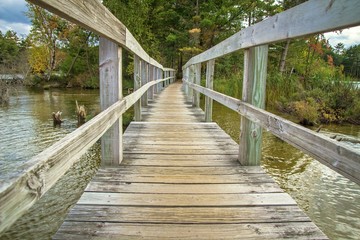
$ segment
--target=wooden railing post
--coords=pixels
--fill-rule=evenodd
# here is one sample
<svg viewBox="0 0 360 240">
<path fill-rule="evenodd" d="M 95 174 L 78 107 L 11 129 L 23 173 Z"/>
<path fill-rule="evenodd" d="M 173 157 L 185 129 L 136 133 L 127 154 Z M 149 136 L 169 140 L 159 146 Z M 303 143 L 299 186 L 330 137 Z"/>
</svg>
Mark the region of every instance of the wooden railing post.
<svg viewBox="0 0 360 240">
<path fill-rule="evenodd" d="M 100 37 L 99 50 L 99 60 L 100 82 L 100 100 L 101 110 L 105 110 L 114 103 L 122 99 L 122 48 L 115 43 L 105 38 Z M 108 129 L 101 139 L 101 165 L 119 165 L 122 160 L 123 143 L 122 138 L 122 117 L 120 117 L 109 130 Z"/>
<path fill-rule="evenodd" d="M 194 83 L 194 65 L 192 65 L 189 67 L 189 71 L 188 80 L 190 83 Z M 193 89 L 191 88 L 189 88 L 188 95 L 189 100 L 193 103 Z"/>
<path fill-rule="evenodd" d="M 211 89 L 212 91 L 213 87 L 214 72 L 215 64 L 215 59 L 214 59 L 207 61 L 206 74 L 206 88 Z M 205 122 L 212 122 L 212 116 L 213 100 L 207 96 L 205 96 Z"/>
<path fill-rule="evenodd" d="M 164 73 L 165 76 L 163 77 L 168 78 L 169 77 L 169 73 L 170 72 L 166 71 Z M 169 84 L 169 79 L 165 81 L 166 83 L 166 88 Z"/>
<path fill-rule="evenodd" d="M 162 87 L 164 83 L 162 82 L 158 84 L 158 93 L 160 93 L 162 89 Z M 159 67 L 158 75 L 158 79 L 161 79 L 162 77 L 162 71 Z"/>
<path fill-rule="evenodd" d="M 134 91 L 135 91 L 141 87 L 141 80 L 140 63 L 140 59 L 136 54 L 134 57 Z M 134 105 L 134 120 L 137 121 L 141 121 L 141 100 L 138 100 Z"/>
<path fill-rule="evenodd" d="M 148 67 L 149 65 L 148 72 L 148 80 L 149 82 L 155 80 L 154 74 L 155 70 L 155 67 L 154 66 L 149 64 Z M 149 99 L 153 100 L 154 90 L 154 86 L 152 86 L 148 91 L 148 99 Z"/>
<path fill-rule="evenodd" d="M 147 83 L 148 79 L 148 75 L 147 66 L 148 64 L 143 60 L 141 60 L 141 86 L 145 85 Z M 147 94 L 144 94 L 141 98 L 141 106 L 147 106 Z"/>
<path fill-rule="evenodd" d="M 189 67 L 187 67 L 183 72 L 183 78 L 185 81 L 189 81 Z M 189 88 L 188 84 L 184 83 L 184 86 L 185 96 L 189 96 Z"/>
<path fill-rule="evenodd" d="M 195 84 L 200 85 L 201 79 L 201 63 L 197 63 L 199 64 L 195 64 L 194 67 L 195 68 L 194 79 Z M 199 107 L 200 105 L 200 94 L 199 92 L 194 90 L 194 106 Z"/>
<path fill-rule="evenodd" d="M 268 45 L 264 45 L 244 50 L 244 68 L 243 85 L 242 100 L 255 106 L 264 109 L 265 105 L 266 76 L 267 72 Z M 239 160 L 242 165 L 249 166 L 253 166 L 260 165 L 262 140 L 262 130 L 261 126 L 249 120 L 242 116 L 241 119 L 241 128 L 239 148 Z"/>
</svg>

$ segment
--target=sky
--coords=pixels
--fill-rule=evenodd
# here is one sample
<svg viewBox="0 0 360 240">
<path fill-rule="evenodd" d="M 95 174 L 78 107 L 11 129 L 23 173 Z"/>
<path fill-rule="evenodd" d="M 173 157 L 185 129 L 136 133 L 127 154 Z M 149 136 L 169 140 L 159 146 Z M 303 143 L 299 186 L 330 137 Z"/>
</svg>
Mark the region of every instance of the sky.
<svg viewBox="0 0 360 240">
<path fill-rule="evenodd" d="M 0 31 L 4 33 L 8 30 L 13 30 L 19 34 L 17 35 L 23 36 L 28 34 L 31 28 L 31 24 L 28 18 L 24 14 L 27 10 L 26 4 L 25 0 L 0 0 Z M 360 26 L 348 29 L 344 29 L 340 34 L 339 31 L 326 33 L 325 36 L 329 41 L 329 43 L 333 46 L 340 42 L 344 44 L 346 48 L 350 47 L 351 45 L 360 44 Z"/>
</svg>

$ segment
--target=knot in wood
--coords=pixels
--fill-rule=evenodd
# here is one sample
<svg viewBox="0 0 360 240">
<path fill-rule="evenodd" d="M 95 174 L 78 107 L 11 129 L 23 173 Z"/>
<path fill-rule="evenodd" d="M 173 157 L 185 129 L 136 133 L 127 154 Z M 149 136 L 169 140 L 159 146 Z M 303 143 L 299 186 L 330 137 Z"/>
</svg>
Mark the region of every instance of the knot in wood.
<svg viewBox="0 0 360 240">
<path fill-rule="evenodd" d="M 35 192 L 39 198 L 42 194 L 42 190 L 44 186 L 44 183 L 38 175 L 34 174 L 33 174 L 31 175 L 30 175 L 28 180 L 27 181 L 27 185 L 29 189 L 31 192 Z"/>
<path fill-rule="evenodd" d="M 258 130 L 252 130 L 251 135 L 254 139 L 255 138 L 258 136 L 257 131 Z"/>
</svg>

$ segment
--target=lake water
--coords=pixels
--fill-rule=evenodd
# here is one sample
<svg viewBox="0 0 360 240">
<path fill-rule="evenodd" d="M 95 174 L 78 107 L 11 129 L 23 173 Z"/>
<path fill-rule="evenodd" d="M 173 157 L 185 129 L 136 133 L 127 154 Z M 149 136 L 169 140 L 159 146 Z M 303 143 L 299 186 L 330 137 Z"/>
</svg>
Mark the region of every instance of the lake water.
<svg viewBox="0 0 360 240">
<path fill-rule="evenodd" d="M 290 146 L 269 133 L 264 132 L 262 167 L 275 179 L 280 186 L 292 196 L 315 223 L 332 239 L 360 239 L 360 187 L 319 163 L 300 151 Z M 93 115 L 99 111 L 99 95 L 98 90 L 48 90 L 34 91 L 23 88 L 18 90 L 17 97 L 12 97 L 9 106 L 0 108 L 0 180 L 15 174 L 17 167 L 76 128 L 75 100 L 86 106 L 88 114 Z M 70 170 L 55 186 L 6 232 L 0 238 L 5 239 L 50 239 L 64 220 L 67 212 L 77 200 L 99 166 L 100 158 L 100 148 L 97 142 Z M 239 135 L 240 118 L 238 114 L 214 102 L 214 120 L 236 140 Z M 360 137 L 360 127 L 351 125 L 343 126 L 324 126 L 323 131 L 338 132 L 354 136 Z M 64 122 L 60 128 L 53 126 L 51 113 L 59 110 L 63 112 Z M 360 151 L 360 145 L 349 145 L 355 148 Z"/>
</svg>

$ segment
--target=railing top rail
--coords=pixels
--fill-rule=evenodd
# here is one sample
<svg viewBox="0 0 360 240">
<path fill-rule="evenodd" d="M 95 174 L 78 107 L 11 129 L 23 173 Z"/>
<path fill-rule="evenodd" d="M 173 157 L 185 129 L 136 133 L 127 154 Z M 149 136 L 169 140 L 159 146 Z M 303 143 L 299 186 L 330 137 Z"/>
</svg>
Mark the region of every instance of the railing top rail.
<svg viewBox="0 0 360 240">
<path fill-rule="evenodd" d="M 360 1 L 348 0 L 312 0 L 280 13 L 266 19 L 256 24 L 242 30 L 236 33 L 230 37 L 204 52 L 193 57 L 182 67 L 184 69 L 194 64 L 200 63 L 223 56 L 238 50 L 271 43 L 288 39 L 300 37 L 312 34 L 321 33 L 345 28 L 360 25 L 360 16 L 359 12 L 360 6 Z"/>
<path fill-rule="evenodd" d="M 126 26 L 119 21 L 100 1 L 96 0 L 76 1 L 78 0 L 28 0 L 31 2 L 43 8 L 85 28 L 96 33 L 101 36 L 109 39 L 125 48 L 132 53 L 140 57 L 141 59 L 154 66 L 164 70 L 164 67 L 154 59 L 150 57 L 133 36 Z"/>
<path fill-rule="evenodd" d="M 262 109 L 258 108 L 240 100 L 184 80 L 187 85 L 193 89 L 205 95 L 227 107 L 237 112 L 241 115 L 263 127 L 279 138 L 299 149 L 315 158 L 323 164 L 327 166 L 351 180 L 360 185 L 360 152 L 347 146 L 342 143 L 301 126 Z"/>
</svg>

